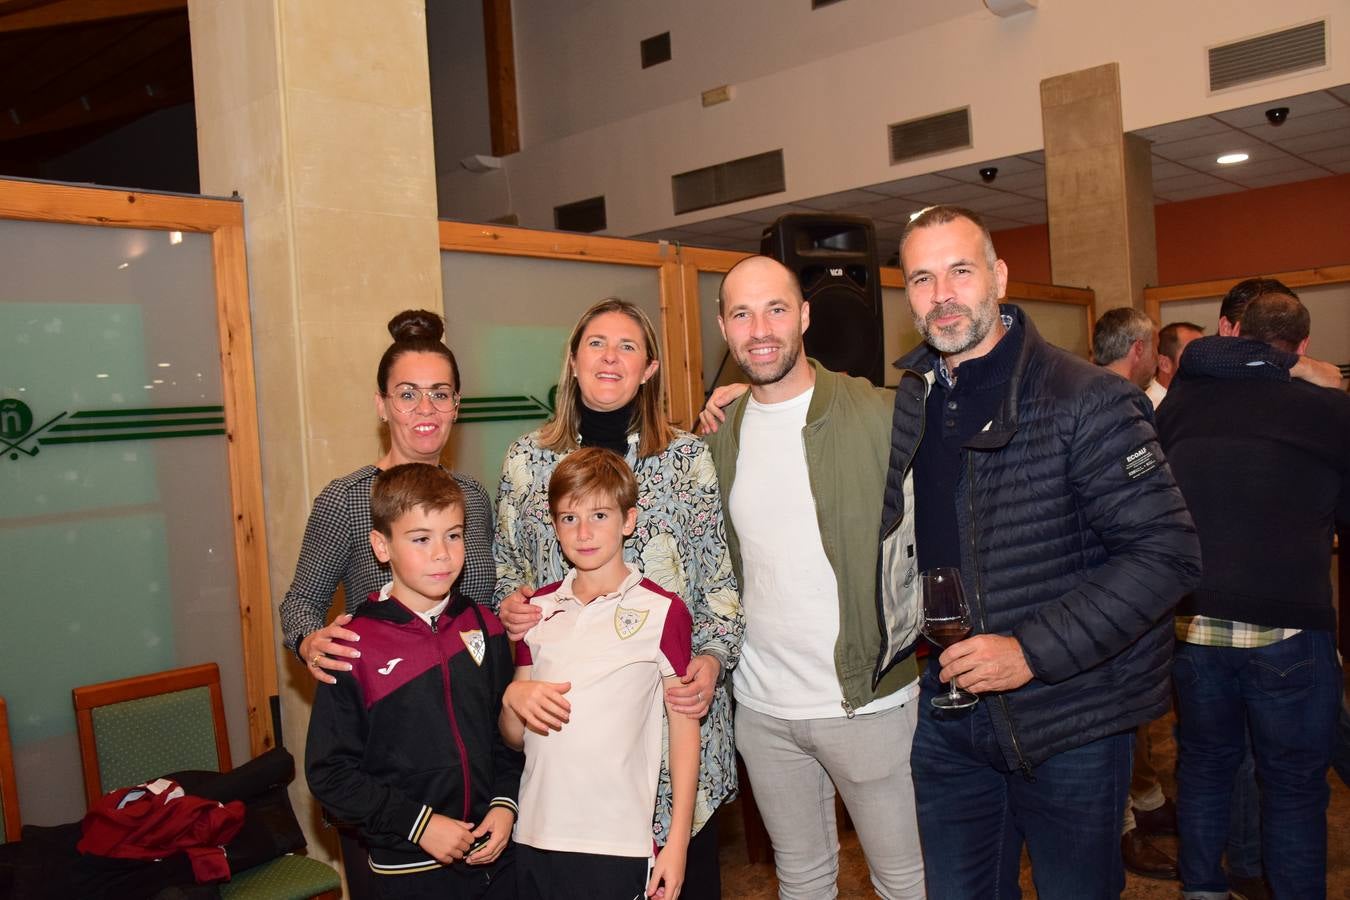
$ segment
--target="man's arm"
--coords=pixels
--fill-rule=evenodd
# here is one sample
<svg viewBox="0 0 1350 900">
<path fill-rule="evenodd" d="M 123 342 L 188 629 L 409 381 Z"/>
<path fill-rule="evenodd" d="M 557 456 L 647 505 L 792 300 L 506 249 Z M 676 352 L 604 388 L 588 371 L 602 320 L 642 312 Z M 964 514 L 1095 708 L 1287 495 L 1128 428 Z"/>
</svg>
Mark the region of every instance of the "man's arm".
<svg viewBox="0 0 1350 900">
<path fill-rule="evenodd" d="M 1076 397 L 1076 426 L 1068 446 L 1067 474 L 1079 513 L 1104 546 L 1108 559 L 1063 596 L 1042 606 L 1014 632 L 1031 672 L 1045 682 L 1059 682 L 1115 656 L 1169 613 L 1182 596 L 1198 584 L 1200 573 L 1199 542 L 1189 513 L 1167 465 L 1148 416 L 1147 399 L 1121 379 L 1099 380 Z"/>
</svg>

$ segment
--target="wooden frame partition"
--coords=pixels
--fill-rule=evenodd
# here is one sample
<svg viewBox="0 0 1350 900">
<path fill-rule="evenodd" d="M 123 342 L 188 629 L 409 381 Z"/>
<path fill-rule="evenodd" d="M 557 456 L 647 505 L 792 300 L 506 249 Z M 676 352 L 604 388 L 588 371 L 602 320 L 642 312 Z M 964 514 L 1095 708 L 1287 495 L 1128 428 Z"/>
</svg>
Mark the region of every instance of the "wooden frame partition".
<svg viewBox="0 0 1350 900">
<path fill-rule="evenodd" d="M 12 748 L 8 720 L 7 706 L 4 697 L 0 695 L 0 813 L 3 817 L 3 842 L 18 841 L 21 833 L 22 826 Z"/>
<path fill-rule="evenodd" d="M 1253 275 L 1199 282 L 1144 288 L 1145 311 L 1156 322 L 1161 323 L 1161 307 L 1163 303 L 1221 297 L 1235 285 L 1246 278 L 1259 277 L 1275 279 L 1294 289 L 1331 284 L 1350 282 L 1350 264 L 1344 264 L 1261 275 Z"/>
<path fill-rule="evenodd" d="M 250 748 L 254 756 L 274 746 L 269 700 L 278 691 L 266 547 L 260 451 L 245 252 L 243 205 L 239 201 L 0 179 L 0 219 L 124 228 L 203 233 L 211 236 L 227 451 Z"/>
</svg>

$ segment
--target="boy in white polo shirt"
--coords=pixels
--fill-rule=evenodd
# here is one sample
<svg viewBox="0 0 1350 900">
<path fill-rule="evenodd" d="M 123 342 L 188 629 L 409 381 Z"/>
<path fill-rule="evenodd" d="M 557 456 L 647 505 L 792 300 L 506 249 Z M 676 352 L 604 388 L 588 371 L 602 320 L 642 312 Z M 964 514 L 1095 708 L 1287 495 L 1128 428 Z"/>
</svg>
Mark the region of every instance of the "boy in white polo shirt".
<svg viewBox="0 0 1350 900">
<path fill-rule="evenodd" d="M 623 559 L 624 540 L 636 527 L 637 482 L 625 461 L 613 451 L 592 447 L 575 451 L 558 464 L 549 483 L 549 507 L 559 542 L 573 567 L 561 582 L 539 588 L 531 599 L 544 613 L 516 647 L 518 671 L 504 698 L 499 725 L 508 744 L 525 749 L 526 764 L 521 783 L 516 841 L 519 897 L 523 900 L 634 900 L 664 887 L 664 900 L 677 900 L 682 884 L 696 788 L 699 751 L 698 721 L 667 710 L 673 802 L 671 837 L 653 861 L 652 826 L 662 745 L 663 686 L 678 684 L 690 661 L 692 620 L 682 600 L 658 587 Z"/>
</svg>

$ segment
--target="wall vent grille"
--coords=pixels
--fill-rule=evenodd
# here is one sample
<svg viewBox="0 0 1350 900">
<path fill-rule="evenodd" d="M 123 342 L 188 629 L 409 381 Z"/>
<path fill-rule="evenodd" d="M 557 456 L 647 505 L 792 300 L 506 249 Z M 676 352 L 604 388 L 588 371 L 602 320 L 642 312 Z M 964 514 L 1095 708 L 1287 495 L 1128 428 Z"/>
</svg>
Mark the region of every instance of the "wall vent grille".
<svg viewBox="0 0 1350 900">
<path fill-rule="evenodd" d="M 1259 81 L 1287 73 L 1318 68 L 1326 65 L 1326 22 L 1323 20 L 1277 32 L 1209 48 L 1209 88 L 1211 92 Z"/>
<path fill-rule="evenodd" d="M 783 191 L 786 189 L 783 151 L 779 149 L 682 173 L 672 176 L 672 187 L 675 213 L 680 214 Z"/>
<path fill-rule="evenodd" d="M 554 207 L 554 223 L 556 229 L 564 231 L 591 233 L 604 230 L 607 226 L 605 198 L 604 195 Z"/>
<path fill-rule="evenodd" d="M 640 42 L 640 49 L 641 65 L 643 69 L 672 60 L 671 41 L 670 33 L 668 31 L 645 39 Z"/>
<path fill-rule="evenodd" d="M 970 113 L 969 106 L 960 109 L 889 125 L 890 163 L 894 164 L 952 150 L 972 147 Z"/>
</svg>

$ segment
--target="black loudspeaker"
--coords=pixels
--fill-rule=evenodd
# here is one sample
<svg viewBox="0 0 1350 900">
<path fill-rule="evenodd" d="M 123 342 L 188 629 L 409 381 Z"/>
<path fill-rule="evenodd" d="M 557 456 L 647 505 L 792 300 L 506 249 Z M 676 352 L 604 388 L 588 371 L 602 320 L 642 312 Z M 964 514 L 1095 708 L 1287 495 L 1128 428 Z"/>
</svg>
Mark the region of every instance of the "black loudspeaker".
<svg viewBox="0 0 1350 900">
<path fill-rule="evenodd" d="M 873 222 L 866 217 L 824 214 L 787 214 L 766 228 L 761 241 L 761 253 L 780 261 L 797 275 L 805 298 L 810 304 L 810 325 L 804 336 L 805 351 L 827 368 L 866 378 L 879 386 L 884 384 L 884 334 L 879 266 Z"/>
</svg>

